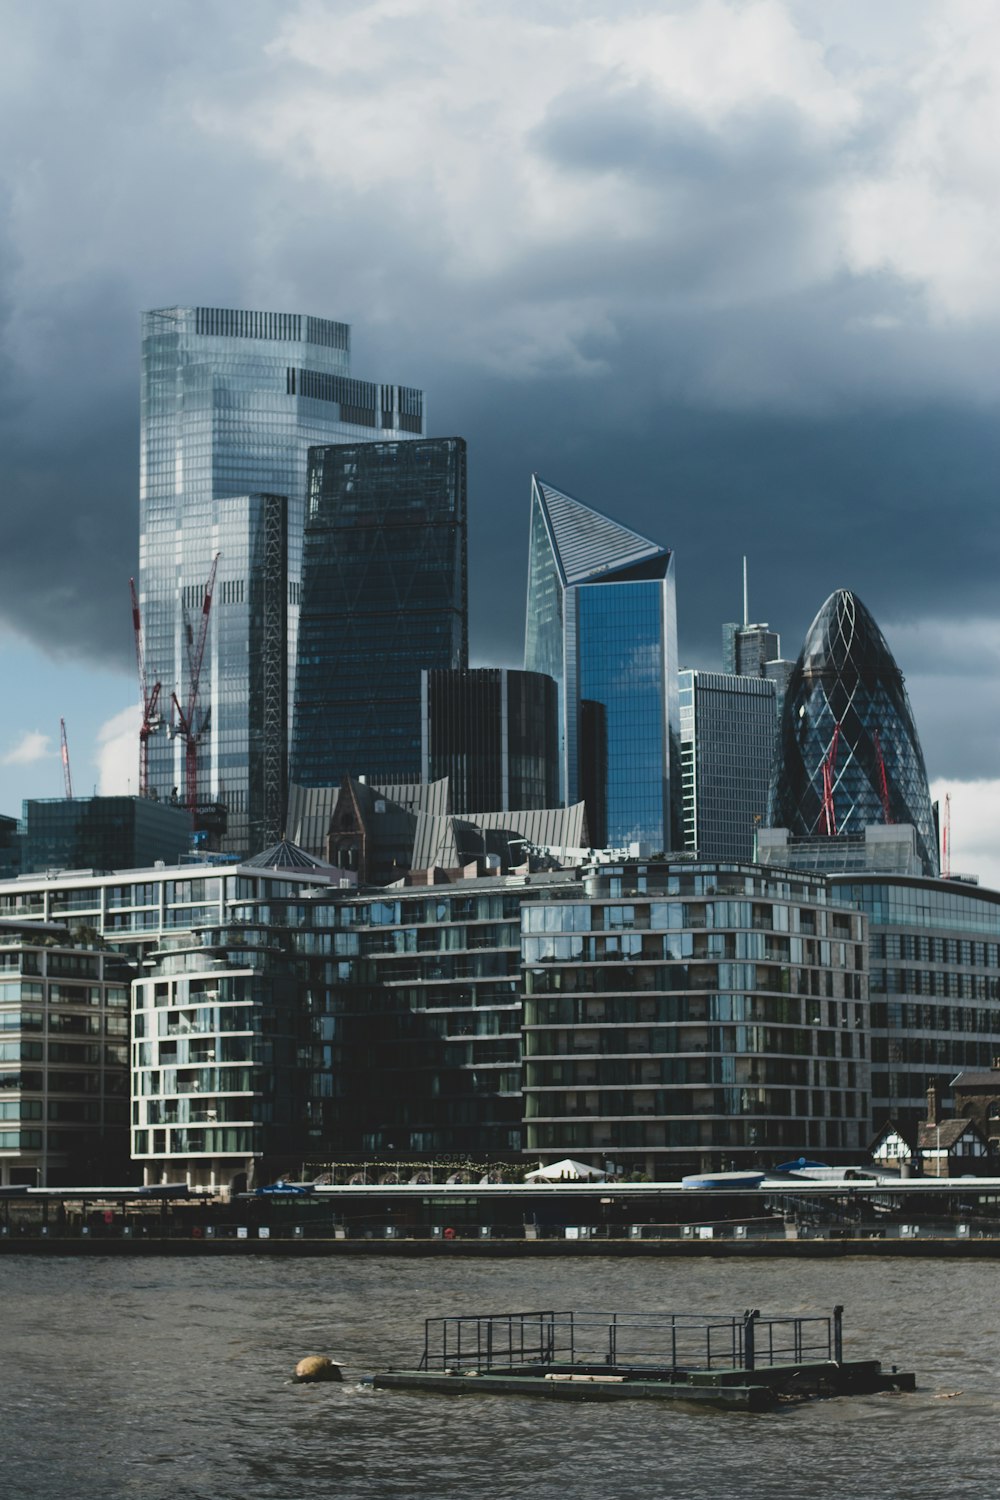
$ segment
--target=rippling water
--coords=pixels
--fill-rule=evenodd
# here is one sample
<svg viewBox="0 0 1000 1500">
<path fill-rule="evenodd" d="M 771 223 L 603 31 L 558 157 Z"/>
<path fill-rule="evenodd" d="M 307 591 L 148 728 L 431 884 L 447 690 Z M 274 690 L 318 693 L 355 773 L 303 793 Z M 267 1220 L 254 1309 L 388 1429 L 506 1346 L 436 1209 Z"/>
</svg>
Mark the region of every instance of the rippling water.
<svg viewBox="0 0 1000 1500">
<path fill-rule="evenodd" d="M 0 1263 L 0 1339 L 3 1403 L 0 1491 L 7 1500 L 95 1500 L 106 1497 L 298 1500 L 302 1497 L 561 1497 L 566 1500 L 640 1496 L 721 1497 L 995 1497 L 1000 1489 L 1000 1362 L 995 1267 L 985 1263 L 848 1260 L 840 1262 L 512 1261 L 52 1260 L 6 1257 Z M 423 1316 L 544 1306 L 737 1312 L 752 1304 L 770 1312 L 827 1311 L 837 1301 L 845 1303 L 845 1353 L 917 1370 L 918 1393 L 836 1400 L 751 1417 L 637 1402 L 582 1405 L 490 1397 L 450 1398 L 358 1388 L 354 1376 L 394 1364 L 413 1365 L 421 1349 Z M 299 1357 L 324 1352 L 345 1361 L 348 1379 L 343 1386 L 298 1386 L 288 1380 Z"/>
</svg>

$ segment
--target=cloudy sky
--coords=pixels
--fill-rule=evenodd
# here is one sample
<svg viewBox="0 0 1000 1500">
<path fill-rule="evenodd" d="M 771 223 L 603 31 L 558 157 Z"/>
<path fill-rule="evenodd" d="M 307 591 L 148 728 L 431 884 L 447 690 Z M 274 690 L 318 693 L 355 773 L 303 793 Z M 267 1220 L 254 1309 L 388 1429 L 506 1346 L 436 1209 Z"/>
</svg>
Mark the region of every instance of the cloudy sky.
<svg viewBox="0 0 1000 1500">
<path fill-rule="evenodd" d="M 720 623 L 739 612 L 741 554 L 749 555 L 752 615 L 780 629 L 788 656 L 832 588 L 854 588 L 877 617 L 906 675 L 935 789 L 953 788 L 955 863 L 1000 883 L 1000 786 L 995 782 L 1000 670 L 996 487 L 1000 390 L 1000 10 L 989 0 L 542 0 L 388 0 L 45 0 L 0 0 L 0 451 L 4 526 L 0 560 L 0 656 L 6 710 L 0 730 L 0 810 L 16 814 L 23 795 L 60 795 L 59 717 L 67 718 L 75 791 L 134 788 L 134 681 L 127 582 L 137 563 L 138 311 L 183 302 L 311 312 L 353 324 L 355 374 L 424 387 L 433 431 L 470 441 L 472 633 L 475 660 L 516 663 L 521 653 L 530 470 L 676 549 L 682 656 L 688 665 L 718 666 Z"/>
</svg>

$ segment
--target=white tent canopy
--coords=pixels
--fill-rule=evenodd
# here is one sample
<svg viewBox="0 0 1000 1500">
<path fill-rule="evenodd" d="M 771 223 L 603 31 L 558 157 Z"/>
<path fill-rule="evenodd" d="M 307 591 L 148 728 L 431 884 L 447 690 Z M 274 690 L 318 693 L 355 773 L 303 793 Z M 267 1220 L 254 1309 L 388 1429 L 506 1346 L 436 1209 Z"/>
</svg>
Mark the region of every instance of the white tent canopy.
<svg viewBox="0 0 1000 1500">
<path fill-rule="evenodd" d="M 607 1177 L 606 1172 L 570 1158 L 566 1158 L 540 1167 L 525 1175 L 525 1182 L 540 1182 L 579 1181 L 585 1180 L 602 1181 Z"/>
</svg>

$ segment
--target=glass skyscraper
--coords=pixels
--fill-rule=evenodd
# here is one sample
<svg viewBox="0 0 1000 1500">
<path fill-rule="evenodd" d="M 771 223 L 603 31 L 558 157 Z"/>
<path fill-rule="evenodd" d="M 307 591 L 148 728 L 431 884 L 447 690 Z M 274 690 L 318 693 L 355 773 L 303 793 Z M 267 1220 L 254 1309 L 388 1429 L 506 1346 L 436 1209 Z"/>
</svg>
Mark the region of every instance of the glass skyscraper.
<svg viewBox="0 0 1000 1500">
<path fill-rule="evenodd" d="M 466 444 L 458 437 L 317 447 L 311 451 L 292 753 L 291 780 L 301 786 L 338 786 L 347 774 L 392 784 L 418 782 L 421 770 L 421 671 L 468 666 Z"/>
<path fill-rule="evenodd" d="M 686 670 L 679 673 L 680 727 L 683 804 L 683 847 L 709 859 L 755 859 L 755 831 L 766 815 L 776 730 L 775 685 L 759 676 Z"/>
<path fill-rule="evenodd" d="M 482 668 L 473 670 L 435 670 L 422 672 L 422 780 L 428 783 L 447 776 L 451 811 L 459 813 L 555 808 L 558 804 L 557 715 L 556 688 L 552 677 L 503 668 Z"/>
<path fill-rule="evenodd" d="M 262 848 L 281 834 L 289 734 L 290 695 L 297 640 L 308 447 L 378 435 L 402 440 L 423 434 L 423 396 L 419 390 L 358 380 L 350 376 L 350 329 L 346 324 L 295 314 L 175 306 L 143 314 L 140 509 L 140 592 L 148 682 L 161 682 L 161 704 L 168 719 L 171 696 L 188 706 L 192 651 L 212 560 L 220 556 L 193 732 L 198 736 L 198 801 L 222 801 L 228 809 L 228 828 L 221 847 L 238 852 Z M 162 798 L 184 790 L 184 737 L 159 731 L 149 741 L 150 792 Z"/>
<path fill-rule="evenodd" d="M 915 828 L 924 875 L 935 876 L 939 871 L 937 840 L 924 760 L 903 679 L 880 630 L 867 608 L 854 594 L 841 589 L 828 598 L 810 627 L 786 691 L 770 797 L 768 825 L 802 835 L 860 834 L 868 825 L 909 824 Z"/>
<path fill-rule="evenodd" d="M 561 799 L 571 805 L 589 788 L 604 804 L 597 814 L 588 806 L 588 822 L 604 823 L 605 841 L 614 848 L 638 841 L 661 851 L 671 846 L 671 798 L 677 796 L 677 699 L 676 618 L 672 552 L 532 476 L 525 669 L 552 675 L 558 686 Z"/>
</svg>

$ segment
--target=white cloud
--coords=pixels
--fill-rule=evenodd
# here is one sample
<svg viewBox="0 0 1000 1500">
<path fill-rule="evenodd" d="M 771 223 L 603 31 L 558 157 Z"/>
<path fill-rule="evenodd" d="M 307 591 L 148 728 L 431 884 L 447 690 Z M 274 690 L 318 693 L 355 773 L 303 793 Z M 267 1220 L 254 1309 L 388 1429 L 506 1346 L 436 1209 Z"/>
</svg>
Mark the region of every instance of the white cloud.
<svg viewBox="0 0 1000 1500">
<path fill-rule="evenodd" d="M 141 711 L 137 703 L 120 711 L 104 723 L 98 731 L 95 759 L 98 771 L 98 790 L 100 795 L 138 795 L 138 737 L 141 720 Z"/>
<path fill-rule="evenodd" d="M 947 342 L 982 316 L 1000 321 L 1000 156 L 991 148 L 1000 130 L 1000 14 L 982 0 L 954 0 L 946 11 L 918 0 L 868 19 L 857 5 L 817 10 L 789 0 L 698 0 L 678 6 L 568 5 L 542 0 L 529 15 L 513 4 L 442 0 L 373 0 L 355 7 L 306 0 L 285 9 L 271 37 L 260 37 L 255 86 L 212 78 L 190 84 L 190 119 L 209 142 L 238 145 L 279 169 L 334 215 L 336 252 L 342 256 L 361 217 L 384 211 L 392 242 L 367 247 L 402 274 L 401 284 L 370 270 L 365 299 L 388 319 L 401 312 L 399 287 L 437 286 L 430 303 L 439 346 L 494 367 L 507 364 L 503 331 L 531 326 L 526 373 L 552 363 L 571 373 L 587 370 L 576 349 L 612 310 L 652 297 L 657 307 L 737 309 L 832 287 L 846 275 L 885 279 L 885 306 L 843 311 L 841 350 L 827 337 L 826 365 L 839 389 L 846 360 L 856 383 L 868 383 L 870 364 L 912 392 L 922 381 L 983 396 L 984 361 L 955 359 Z M 742 403 L 755 389 L 767 405 L 775 391 L 752 357 L 716 369 L 711 353 L 703 370 L 690 372 L 690 389 L 704 400 Z M 594 133 L 572 161 L 545 147 L 552 122 L 585 134 L 590 119 Z M 558 289 L 559 274 L 572 279 L 600 246 L 584 296 Z M 920 334 L 922 359 L 884 339 L 903 326 Z M 657 142 L 658 121 L 680 126 L 679 155 Z M 628 255 L 641 249 L 660 273 L 630 271 Z M 698 137 L 696 166 L 684 162 L 685 129 Z M 990 394 L 1000 394 L 1000 375 L 986 366 Z M 441 320 L 439 299 L 447 286 L 452 315 Z M 813 348 L 813 373 L 822 385 L 823 356 Z M 271 246 L 277 271 L 283 257 L 280 236 Z M 791 401 L 797 376 L 777 392 Z M 603 115 L 613 122 L 601 148 Z"/>
<path fill-rule="evenodd" d="M 886 139 L 877 170 L 861 180 L 847 196 L 848 245 L 852 267 L 865 271 L 885 268 L 924 287 L 933 317 L 963 321 L 1000 312 L 1000 291 L 994 271 L 1000 240 L 1000 162 L 993 146 L 1000 131 L 1000 12 L 982 0 L 950 0 L 949 6 L 937 8 L 924 30 L 926 46 L 907 69 L 891 80 L 907 102 L 898 124 Z"/>
<path fill-rule="evenodd" d="M 931 782 L 931 796 L 940 802 L 942 826 L 945 818 L 945 796 L 950 792 L 951 806 L 951 873 L 978 875 L 981 885 L 1000 891 L 1000 779 L 967 781 L 941 780 Z"/>
<path fill-rule="evenodd" d="M 11 766 L 20 766 L 31 765 L 51 757 L 56 753 L 49 735 L 36 731 L 25 731 L 18 742 L 0 759 L 0 764 Z"/>
</svg>

